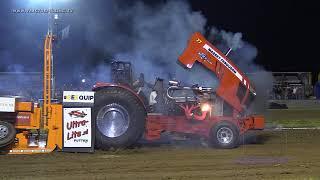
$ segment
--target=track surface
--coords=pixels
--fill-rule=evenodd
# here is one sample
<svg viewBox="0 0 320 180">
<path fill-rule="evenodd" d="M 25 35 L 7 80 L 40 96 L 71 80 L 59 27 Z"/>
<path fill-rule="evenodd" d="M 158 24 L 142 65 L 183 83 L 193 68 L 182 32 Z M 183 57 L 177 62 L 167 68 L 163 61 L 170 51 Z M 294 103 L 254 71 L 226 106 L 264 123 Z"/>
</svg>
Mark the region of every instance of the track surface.
<svg viewBox="0 0 320 180">
<path fill-rule="evenodd" d="M 256 138 L 250 138 L 258 144 L 244 144 L 236 149 L 228 150 L 222 150 L 206 148 L 200 146 L 196 147 L 188 145 L 143 146 L 139 148 L 114 152 L 110 151 L 98 151 L 93 154 L 55 152 L 51 154 L 35 155 L 0 155 L 0 179 L 113 179 L 219 179 L 320 179 L 320 130 L 291 130 L 287 131 L 270 132 L 270 131 L 258 132 Z"/>
</svg>

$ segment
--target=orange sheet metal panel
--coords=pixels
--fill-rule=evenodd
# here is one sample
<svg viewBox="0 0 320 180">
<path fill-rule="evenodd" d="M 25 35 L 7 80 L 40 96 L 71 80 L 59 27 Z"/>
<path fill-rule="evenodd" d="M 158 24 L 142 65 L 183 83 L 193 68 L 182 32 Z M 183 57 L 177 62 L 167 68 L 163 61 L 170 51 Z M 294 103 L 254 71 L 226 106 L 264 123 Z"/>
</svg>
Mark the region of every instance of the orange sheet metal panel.
<svg viewBox="0 0 320 180">
<path fill-rule="evenodd" d="M 34 108 L 34 103 L 32 102 L 17 102 L 16 105 L 16 112 L 33 112 Z"/>
<path fill-rule="evenodd" d="M 52 117 L 48 123 L 48 139 L 46 148 L 38 147 L 32 147 L 28 146 L 28 133 L 17 133 L 15 137 L 19 140 L 15 144 L 13 148 L 7 153 L 12 154 L 27 154 L 44 153 L 48 153 L 53 151 L 57 147 L 61 149 L 62 147 L 62 105 L 56 104 L 50 106 L 52 113 Z M 40 108 L 35 108 L 33 113 L 29 112 L 18 112 L 17 116 L 16 125 L 16 129 L 40 129 L 40 124 L 41 112 Z M 24 131 L 27 132 L 29 131 Z"/>
<path fill-rule="evenodd" d="M 16 134 L 16 136 L 17 140 L 18 138 L 18 143 L 15 144 L 14 148 L 28 148 L 28 139 L 27 135 L 26 135 L 23 133 L 20 133 Z"/>
<path fill-rule="evenodd" d="M 15 128 L 20 129 L 39 129 L 40 125 L 40 121 L 41 113 L 40 108 L 36 108 L 32 111 L 34 112 L 18 112 L 16 116 L 15 127 Z"/>
<path fill-rule="evenodd" d="M 48 139 L 47 148 L 52 149 L 50 148 L 55 148 L 57 145 L 61 150 L 62 146 L 62 105 L 60 104 L 52 104 L 51 107 L 52 113 L 52 117 L 48 123 L 48 132 L 49 130 Z"/>
<path fill-rule="evenodd" d="M 28 146 L 28 136 L 22 132 L 23 133 L 20 133 L 16 134 L 16 139 L 17 137 L 18 141 L 14 146 L 12 149 L 8 150 L 8 154 L 28 154 L 45 153 L 49 153 L 53 151 L 55 149 L 53 148 L 48 148 L 32 147 Z"/>
<path fill-rule="evenodd" d="M 264 129 L 265 125 L 265 120 L 263 116 L 253 116 L 254 122 L 254 129 Z"/>
<path fill-rule="evenodd" d="M 235 109 L 240 112 L 243 111 L 243 104 L 240 103 L 246 101 L 242 98 L 239 98 L 237 95 L 240 84 L 245 87 L 246 92 L 247 90 L 252 89 L 250 81 L 244 74 L 230 59 L 203 37 L 200 33 L 196 32 L 191 37 L 188 42 L 187 46 L 183 52 L 179 57 L 179 62 L 183 64 L 186 68 L 192 68 L 193 64 L 197 61 L 203 64 L 207 68 L 214 73 L 219 80 L 220 84 L 216 88 L 215 92 L 220 97 L 228 103 Z"/>
</svg>

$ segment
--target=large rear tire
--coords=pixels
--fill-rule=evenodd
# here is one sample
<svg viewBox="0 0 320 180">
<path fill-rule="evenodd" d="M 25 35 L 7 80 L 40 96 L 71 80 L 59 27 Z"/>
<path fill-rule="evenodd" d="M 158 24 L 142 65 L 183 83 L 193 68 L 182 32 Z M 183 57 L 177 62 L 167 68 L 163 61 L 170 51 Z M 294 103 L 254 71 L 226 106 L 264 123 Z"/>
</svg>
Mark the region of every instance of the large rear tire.
<svg viewBox="0 0 320 180">
<path fill-rule="evenodd" d="M 112 148 L 116 149 L 128 147 L 132 145 L 140 138 L 144 131 L 146 114 L 144 107 L 140 100 L 133 94 L 127 90 L 121 88 L 115 87 L 108 87 L 108 88 L 97 91 L 95 97 L 94 115 L 96 128 L 96 141 L 95 143 L 97 148 L 106 150 Z"/>
<path fill-rule="evenodd" d="M 16 131 L 13 125 L 10 123 L 4 121 L 0 121 L 0 147 L 4 147 L 10 145 L 12 142 L 13 144 L 14 138 L 15 140 Z"/>
<path fill-rule="evenodd" d="M 213 126 L 210 137 L 210 143 L 213 147 L 218 148 L 225 149 L 229 149 L 237 147 L 239 143 L 239 130 L 235 125 L 231 123 L 226 121 L 222 121 Z"/>
</svg>

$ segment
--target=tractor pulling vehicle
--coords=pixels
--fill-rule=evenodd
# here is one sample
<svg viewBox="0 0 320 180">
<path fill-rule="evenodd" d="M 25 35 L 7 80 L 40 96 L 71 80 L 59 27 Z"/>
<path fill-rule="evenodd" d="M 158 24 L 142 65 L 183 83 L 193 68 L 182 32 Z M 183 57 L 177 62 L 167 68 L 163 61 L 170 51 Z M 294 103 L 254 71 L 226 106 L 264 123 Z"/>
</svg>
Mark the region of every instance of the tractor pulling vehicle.
<svg viewBox="0 0 320 180">
<path fill-rule="evenodd" d="M 125 148 L 131 146 L 143 137 L 147 140 L 155 140 L 160 138 L 163 132 L 201 137 L 207 139 L 209 143 L 218 148 L 233 148 L 237 146 L 239 141 L 239 136 L 251 129 L 264 129 L 264 116 L 248 115 L 246 111 L 256 95 L 253 87 L 248 78 L 220 51 L 210 43 L 199 33 L 194 33 L 189 40 L 187 46 L 178 59 L 185 68 L 192 68 L 194 63 L 200 63 L 214 73 L 221 83 L 215 90 L 211 87 L 203 87 L 196 85 L 185 87 L 176 81 L 169 81 L 169 87 L 165 90 L 164 80 L 158 78 L 155 82 L 153 89 L 150 95 L 149 102 L 141 90 L 144 85 L 143 74 L 137 81 L 133 82 L 132 73 L 130 63 L 114 62 L 112 66 L 112 83 L 99 82 L 94 85 L 94 105 L 92 109 L 92 129 L 94 146 L 101 149 L 118 148 Z M 42 105 L 32 102 L 23 102 L 16 98 L 0 97 L 0 145 L 5 153 L 17 154 L 46 153 L 58 149 L 63 149 L 63 141 L 64 135 L 63 121 L 65 117 L 82 118 L 87 116 L 88 112 L 73 110 L 63 116 L 63 105 L 51 102 L 51 78 L 52 44 L 54 37 L 50 32 L 46 35 L 44 57 L 44 100 Z"/>
</svg>

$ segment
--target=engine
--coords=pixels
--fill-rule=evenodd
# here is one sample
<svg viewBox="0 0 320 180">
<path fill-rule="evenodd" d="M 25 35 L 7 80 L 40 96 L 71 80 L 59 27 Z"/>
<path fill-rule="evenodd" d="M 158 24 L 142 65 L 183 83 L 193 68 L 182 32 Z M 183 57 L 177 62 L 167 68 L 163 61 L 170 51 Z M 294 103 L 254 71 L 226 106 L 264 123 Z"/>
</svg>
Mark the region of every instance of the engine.
<svg viewBox="0 0 320 180">
<path fill-rule="evenodd" d="M 199 87 L 198 85 L 194 85 L 190 87 L 181 86 L 179 82 L 175 81 L 169 81 L 169 86 L 167 89 L 167 97 L 173 100 L 177 103 L 197 102 L 211 101 L 214 97 L 214 92 L 213 88 L 209 87 Z"/>
</svg>

